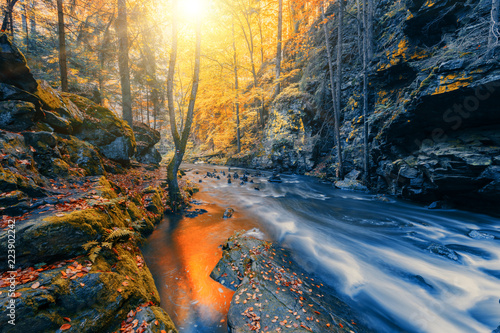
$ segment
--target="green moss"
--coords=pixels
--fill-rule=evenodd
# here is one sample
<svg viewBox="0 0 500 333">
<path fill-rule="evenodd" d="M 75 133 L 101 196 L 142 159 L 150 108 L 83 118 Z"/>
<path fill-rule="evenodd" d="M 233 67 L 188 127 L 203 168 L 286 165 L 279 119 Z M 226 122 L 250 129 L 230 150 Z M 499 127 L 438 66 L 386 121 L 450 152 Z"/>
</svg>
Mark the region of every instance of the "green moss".
<svg viewBox="0 0 500 333">
<path fill-rule="evenodd" d="M 77 229 L 79 229 L 90 235 L 104 234 L 104 228 L 111 228 L 115 225 L 108 214 L 98 209 L 87 209 L 73 212 L 60 217 L 56 216 L 52 216 L 42 220 L 51 223 L 53 227 L 68 224 L 73 225 Z M 48 237 L 45 230 L 38 232 L 39 234 L 33 236 L 42 237 Z"/>
<path fill-rule="evenodd" d="M 86 98 L 74 94 L 64 93 L 63 95 L 71 100 L 80 110 L 93 119 L 89 122 L 84 123 L 84 126 L 99 124 L 99 126 L 111 131 L 114 128 L 122 132 L 126 136 L 130 138 L 134 150 L 136 146 L 135 136 L 132 128 L 123 120 L 119 118 L 110 110 L 104 107 L 98 105 Z M 119 136 L 119 133 L 113 133 Z"/>
</svg>

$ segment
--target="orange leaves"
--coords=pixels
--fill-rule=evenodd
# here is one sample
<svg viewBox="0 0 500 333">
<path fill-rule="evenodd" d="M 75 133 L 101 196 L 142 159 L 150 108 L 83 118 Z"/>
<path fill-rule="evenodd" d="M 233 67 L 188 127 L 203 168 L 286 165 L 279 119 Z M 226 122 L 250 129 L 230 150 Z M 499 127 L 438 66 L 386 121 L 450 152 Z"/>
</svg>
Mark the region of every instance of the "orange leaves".
<svg viewBox="0 0 500 333">
<path fill-rule="evenodd" d="M 67 330 L 71 328 L 71 325 L 69 324 L 65 324 L 61 326 L 60 329 L 62 331 L 63 331 Z"/>
</svg>

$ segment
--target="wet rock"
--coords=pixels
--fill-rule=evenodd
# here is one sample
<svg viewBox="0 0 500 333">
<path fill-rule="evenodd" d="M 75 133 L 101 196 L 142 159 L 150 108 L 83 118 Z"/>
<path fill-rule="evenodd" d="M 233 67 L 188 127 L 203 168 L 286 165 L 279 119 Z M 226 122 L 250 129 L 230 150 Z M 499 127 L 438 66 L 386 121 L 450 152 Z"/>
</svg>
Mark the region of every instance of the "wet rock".
<svg viewBox="0 0 500 333">
<path fill-rule="evenodd" d="M 468 235 L 469 237 L 475 239 L 481 240 L 488 239 L 495 239 L 495 236 L 487 233 L 478 231 L 477 230 L 473 230 L 468 233 Z"/>
<path fill-rule="evenodd" d="M 368 191 L 368 188 L 362 184 L 358 181 L 350 179 L 345 179 L 347 180 L 340 181 L 336 181 L 335 183 L 335 187 L 343 190 L 362 191 Z"/>
<path fill-rule="evenodd" d="M 234 209 L 229 207 L 229 208 L 226 209 L 223 215 L 224 220 L 225 219 L 230 218 L 232 217 L 234 213 Z"/>
<path fill-rule="evenodd" d="M 360 179 L 362 174 L 361 171 L 357 170 L 353 170 L 349 172 L 345 177 L 347 179 L 355 180 L 359 180 Z"/>
<path fill-rule="evenodd" d="M 455 251 L 451 250 L 445 246 L 440 244 L 434 243 L 427 247 L 430 252 L 447 258 L 454 261 L 458 261 L 459 260 L 459 256 L 458 255 Z"/>
<path fill-rule="evenodd" d="M 29 102 L 19 101 L 4 101 L 0 103 L 0 129 L 3 129 L 11 131 L 18 132 L 26 130 L 33 126 L 33 121 L 36 115 L 35 105 Z"/>
<path fill-rule="evenodd" d="M 268 182 L 275 183 L 282 183 L 282 180 L 279 174 L 277 173 L 273 173 L 273 174 L 269 179 L 268 177 Z"/>
<path fill-rule="evenodd" d="M 185 212 L 185 216 L 189 218 L 195 218 L 200 215 L 207 213 L 208 211 L 204 209 L 196 209 L 192 210 Z"/>
<path fill-rule="evenodd" d="M 223 257 L 211 273 L 211 277 L 228 288 L 235 291 L 228 314 L 227 323 L 230 332 L 274 331 L 278 329 L 287 332 L 366 332 L 370 331 L 361 323 L 351 309 L 337 297 L 332 289 L 319 278 L 310 276 L 293 261 L 289 252 L 272 244 L 248 235 L 237 234 L 229 239 L 223 246 Z"/>
<path fill-rule="evenodd" d="M 37 88 L 37 82 L 33 77 L 27 65 L 26 60 L 20 51 L 3 32 L 0 36 L 0 82 L 9 84 L 31 93 L 35 92 Z"/>
</svg>

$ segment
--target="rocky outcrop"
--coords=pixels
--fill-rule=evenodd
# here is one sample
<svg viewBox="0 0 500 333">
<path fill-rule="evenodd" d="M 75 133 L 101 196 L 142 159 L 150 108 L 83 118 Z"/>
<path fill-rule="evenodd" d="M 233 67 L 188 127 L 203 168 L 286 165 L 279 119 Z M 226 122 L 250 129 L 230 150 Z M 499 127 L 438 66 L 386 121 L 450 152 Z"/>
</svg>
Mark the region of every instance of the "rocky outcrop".
<svg viewBox="0 0 500 333">
<path fill-rule="evenodd" d="M 26 60 L 20 51 L 12 44 L 7 35 L 2 33 L 0 36 L 0 82 L 15 86 L 16 87 L 29 93 L 34 93 L 37 89 L 37 83 L 31 74 L 27 65 Z"/>
<path fill-rule="evenodd" d="M 302 92 L 298 89 L 298 85 L 293 85 L 286 88 L 273 102 L 264 132 L 264 139 L 262 143 L 263 147 L 256 157 L 251 161 L 251 165 L 269 169 L 281 169 L 282 171 L 305 172 L 309 171 L 314 167 L 313 154 L 314 148 L 319 138 L 319 133 L 315 132 L 314 119 L 316 112 L 312 97 Z"/>
<path fill-rule="evenodd" d="M 230 238 L 223 246 L 223 257 L 211 273 L 211 277 L 226 287 L 235 291 L 229 311 L 227 320 L 230 332 L 277 331 L 290 332 L 371 332 L 356 317 L 349 307 L 338 298 L 333 290 L 319 279 L 303 271 L 292 259 L 289 252 L 271 243 L 254 238 L 249 234 L 237 234 Z"/>
<path fill-rule="evenodd" d="M 137 146 L 136 151 L 135 158 L 138 162 L 146 164 L 155 164 L 157 165 L 161 162 L 162 158 L 155 146 L 160 140 L 161 138 L 160 132 L 152 128 L 145 124 L 138 122 L 134 122 L 132 127 L 134 132 Z"/>
<path fill-rule="evenodd" d="M 422 1 L 406 0 L 398 1 L 374 1 L 374 55 L 369 67 L 369 88 L 368 129 L 370 176 L 366 184 L 371 190 L 429 203 L 438 200 L 447 201 L 458 206 L 494 211 L 498 197 L 498 184 L 495 166 L 500 165 L 500 115 L 498 108 L 500 97 L 500 64 L 497 59 L 500 48 L 488 49 L 491 2 L 464 0 Z M 236 159 L 233 164 L 243 164 L 266 168 L 284 164 L 286 169 L 296 172 L 308 171 L 313 168 L 311 173 L 334 181 L 337 159 L 333 131 L 332 102 L 323 30 L 319 19 L 309 32 L 308 55 L 291 49 L 297 44 L 286 44 L 284 55 L 290 66 L 287 79 L 281 84 L 289 86 L 271 104 L 263 136 L 263 143 L 251 157 Z M 345 175 L 353 170 L 363 170 L 363 81 L 362 58 L 359 54 L 355 2 L 351 2 L 346 10 L 351 14 L 344 19 L 345 33 L 340 129 Z M 336 22 L 334 18 L 328 24 L 332 48 L 337 46 Z M 304 124 L 304 131 L 296 130 L 299 117 Z M 333 4 L 327 11 L 327 15 L 335 13 L 336 8 Z M 268 74 L 272 68 L 263 70 L 262 83 Z"/>
</svg>

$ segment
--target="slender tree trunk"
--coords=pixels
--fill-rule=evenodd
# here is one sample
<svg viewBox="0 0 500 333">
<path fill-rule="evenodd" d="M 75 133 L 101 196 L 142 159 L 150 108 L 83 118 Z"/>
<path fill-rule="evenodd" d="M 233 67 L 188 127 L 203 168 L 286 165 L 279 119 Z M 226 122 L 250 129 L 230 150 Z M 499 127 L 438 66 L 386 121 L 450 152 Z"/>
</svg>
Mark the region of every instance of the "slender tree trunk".
<svg viewBox="0 0 500 333">
<path fill-rule="evenodd" d="M 367 0 L 367 30 L 368 54 L 368 58 L 371 59 L 373 58 L 374 50 L 373 52 L 374 44 L 373 46 L 374 41 L 373 34 L 374 28 L 373 24 L 374 10 L 374 5 L 373 0 Z"/>
<path fill-rule="evenodd" d="M 159 112 L 159 93 L 157 87 L 155 87 L 152 91 L 152 95 L 153 113 L 154 129 L 158 128 L 157 127 L 157 116 Z"/>
<path fill-rule="evenodd" d="M 169 186 L 169 193 L 172 209 L 176 210 L 182 202 L 182 199 L 177 178 L 177 174 L 185 152 L 194 116 L 194 110 L 199 81 L 201 50 L 201 19 L 196 22 L 196 39 L 195 62 L 192 87 L 189 102 L 185 125 L 181 135 L 178 131 L 176 124 L 173 89 L 176 59 L 177 59 L 177 46 L 178 42 L 177 31 L 177 20 L 176 15 L 173 16 L 172 37 L 172 49 L 170 57 L 168 77 L 167 92 L 170 121 L 171 129 L 176 151 L 167 169 L 167 179 Z M 174 12 L 177 13 L 177 0 L 173 0 Z"/>
<path fill-rule="evenodd" d="M 338 162 L 337 171 L 337 177 L 340 177 L 340 167 L 342 159 L 342 152 L 340 139 L 339 126 L 339 120 L 337 105 L 337 95 L 335 91 L 335 86 L 334 79 L 335 77 L 333 67 L 333 63 L 330 44 L 328 28 L 327 27 L 327 22 L 324 11 L 323 5 L 321 5 L 321 12 L 324 23 L 323 22 L 323 27 L 328 60 L 330 81 L 330 89 L 332 97 L 332 102 L 333 106 L 335 123 L 334 127 L 334 131 L 335 143 L 337 147 Z"/>
<path fill-rule="evenodd" d="M 147 88 L 146 89 L 146 107 L 147 123 L 149 127 L 150 125 L 150 120 L 149 103 L 149 92 Z"/>
<path fill-rule="evenodd" d="M 118 15 L 117 18 L 117 30 L 119 42 L 119 52 L 118 56 L 119 60 L 119 65 L 120 79 L 122 94 L 122 106 L 123 118 L 131 127 L 133 123 L 132 108 L 132 100 L 130 83 L 129 60 L 129 53 L 127 23 L 127 17 L 126 0 L 117 0 Z"/>
<path fill-rule="evenodd" d="M 344 0 L 338 0 L 339 5 L 338 18 L 338 30 L 337 53 L 337 83 L 336 88 L 337 92 L 336 107 L 335 117 L 336 119 L 335 123 L 338 146 L 337 145 L 338 161 L 338 174 L 337 176 L 341 179 L 343 179 L 343 165 L 342 150 L 340 136 L 340 124 L 341 102 L 342 80 L 342 73 L 343 39 L 343 27 L 344 5 Z"/>
<path fill-rule="evenodd" d="M 279 0 L 278 21 L 277 45 L 276 62 L 276 81 L 275 96 L 279 96 L 281 89 L 280 79 L 281 69 L 282 46 L 282 23 L 283 5 L 282 0 Z"/>
<path fill-rule="evenodd" d="M 260 36 L 260 46 L 261 60 L 261 64 L 265 63 L 264 62 L 264 58 L 263 41 L 263 34 L 262 23 L 262 19 L 261 15 L 262 7 L 261 2 L 259 2 L 260 9 L 258 15 L 259 34 Z"/>
<path fill-rule="evenodd" d="M 22 20 L 22 24 L 25 35 L 25 40 L 26 54 L 28 54 L 29 50 L 29 42 L 30 44 L 29 36 L 28 17 L 28 8 L 27 10 L 28 4 L 24 3 L 23 6 Z"/>
<path fill-rule="evenodd" d="M 499 37 L 500 37 L 499 24 L 499 12 L 500 0 L 492 0 L 491 18 L 490 23 L 490 27 L 488 43 L 488 47 L 490 50 L 497 45 Z"/>
<path fill-rule="evenodd" d="M 1 29 L 4 32 L 9 30 L 11 34 L 12 39 L 14 39 L 14 30 L 13 17 L 12 12 L 13 14 L 13 9 L 18 0 L 7 0 L 6 8 L 5 9 L 4 18 Z"/>
<path fill-rule="evenodd" d="M 36 2 L 32 0 L 31 0 L 30 5 L 31 9 L 30 18 L 30 25 L 31 35 L 32 39 L 36 39 L 37 30 L 36 15 Z"/>
<path fill-rule="evenodd" d="M 356 0 L 357 16 L 357 33 L 358 39 L 357 37 L 358 52 L 360 57 L 362 58 L 363 56 L 363 44 L 364 38 L 362 35 L 362 29 L 364 17 L 363 15 L 363 11 L 360 6 L 360 0 Z"/>
<path fill-rule="evenodd" d="M 64 12 L 63 4 L 63 0 L 57 0 L 58 24 L 59 49 L 59 63 L 60 71 L 61 87 L 62 91 L 67 92 L 68 90 L 68 82 L 67 61 L 67 57 L 65 35 Z"/>
<path fill-rule="evenodd" d="M 233 44 L 233 54 L 234 62 L 235 92 L 235 107 L 236 115 L 237 147 L 237 152 L 240 153 L 241 151 L 241 145 L 240 126 L 239 103 L 238 99 L 239 97 L 239 89 L 238 70 L 237 55 L 236 42 L 235 38 L 234 21 L 232 26 Z"/>
<path fill-rule="evenodd" d="M 368 184 L 370 178 L 369 169 L 369 161 L 368 138 L 368 79 L 369 46 L 370 42 L 370 38 L 371 34 L 367 31 L 371 28 L 368 25 L 368 18 L 369 12 L 367 9 L 366 0 L 362 0 L 364 1 L 363 12 L 363 39 L 362 37 L 363 45 L 363 112 L 363 165 L 364 173 L 363 178 L 366 185 Z"/>
</svg>

